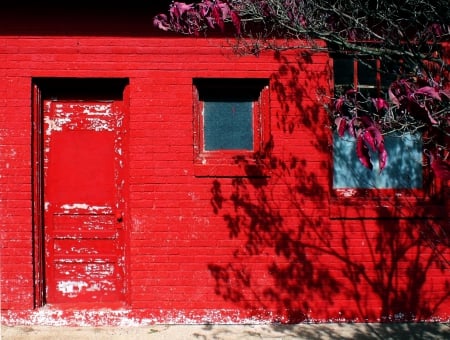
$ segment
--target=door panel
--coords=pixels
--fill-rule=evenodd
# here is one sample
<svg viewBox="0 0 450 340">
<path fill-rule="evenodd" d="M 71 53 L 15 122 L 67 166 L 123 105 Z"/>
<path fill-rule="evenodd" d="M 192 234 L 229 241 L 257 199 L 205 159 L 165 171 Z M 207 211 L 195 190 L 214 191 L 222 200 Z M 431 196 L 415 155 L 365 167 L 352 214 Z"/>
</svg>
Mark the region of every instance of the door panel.
<svg viewBox="0 0 450 340">
<path fill-rule="evenodd" d="M 46 302 L 52 304 L 83 303 L 99 303 L 104 305 L 125 300 L 125 253 L 123 216 L 124 204 L 123 115 L 120 104 L 116 102 L 56 101 L 47 99 L 44 103 L 44 207 Z"/>
<path fill-rule="evenodd" d="M 48 184 L 48 193 L 52 198 L 53 202 L 88 202 L 91 204 L 103 204 L 111 199 L 114 195 L 115 186 L 114 175 L 114 168 L 115 158 L 113 146 L 115 137 L 114 132 L 110 131 L 82 131 L 70 130 L 58 133 L 53 133 L 51 151 L 52 156 L 50 159 L 48 176 L 53 179 Z"/>
</svg>

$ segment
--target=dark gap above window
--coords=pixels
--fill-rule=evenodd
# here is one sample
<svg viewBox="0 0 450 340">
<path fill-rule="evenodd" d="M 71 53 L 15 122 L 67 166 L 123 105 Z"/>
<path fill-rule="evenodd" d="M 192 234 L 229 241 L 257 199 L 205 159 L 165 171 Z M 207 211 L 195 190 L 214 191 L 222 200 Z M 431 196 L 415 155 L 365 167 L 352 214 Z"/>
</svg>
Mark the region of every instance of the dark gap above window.
<svg viewBox="0 0 450 340">
<path fill-rule="evenodd" d="M 259 99 L 262 89 L 269 84 L 269 80 L 256 78 L 246 79 L 234 79 L 212 78 L 198 78 L 194 80 L 194 84 L 197 88 L 199 93 L 199 100 L 204 101 L 256 101 Z"/>
</svg>

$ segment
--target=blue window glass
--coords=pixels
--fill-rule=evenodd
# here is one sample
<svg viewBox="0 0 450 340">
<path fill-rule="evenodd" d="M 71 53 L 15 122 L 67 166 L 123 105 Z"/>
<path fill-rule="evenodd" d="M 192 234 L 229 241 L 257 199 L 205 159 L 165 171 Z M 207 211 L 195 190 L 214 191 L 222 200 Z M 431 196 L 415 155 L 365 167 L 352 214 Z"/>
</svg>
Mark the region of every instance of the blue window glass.
<svg viewBox="0 0 450 340">
<path fill-rule="evenodd" d="M 400 137 L 391 135 L 385 136 L 385 145 L 388 155 L 388 160 L 385 169 L 380 173 L 376 155 L 371 154 L 373 166 L 373 170 L 369 170 L 362 165 L 358 159 L 356 153 L 356 140 L 352 137 L 347 135 L 340 137 L 335 133 L 333 137 L 333 156 L 334 160 L 333 185 L 334 189 L 347 188 L 390 188 L 405 189 L 422 188 L 422 142 L 420 134 L 406 134 Z"/>
<path fill-rule="evenodd" d="M 199 148 L 200 152 L 212 152 L 207 156 L 211 158 L 214 151 L 218 151 L 217 155 L 222 151 L 234 151 L 238 150 L 248 152 L 253 152 L 258 142 L 261 120 L 255 120 L 255 117 L 261 115 L 260 105 L 261 95 L 263 90 L 268 84 L 268 79 L 256 78 L 198 78 L 193 81 L 198 97 L 193 100 L 197 100 L 200 104 L 201 112 L 197 112 L 201 130 L 197 133 L 203 137 L 199 143 Z"/>
<path fill-rule="evenodd" d="M 253 121 L 252 102 L 248 101 L 204 101 L 204 148 L 206 151 L 227 150 L 253 150 Z"/>
</svg>

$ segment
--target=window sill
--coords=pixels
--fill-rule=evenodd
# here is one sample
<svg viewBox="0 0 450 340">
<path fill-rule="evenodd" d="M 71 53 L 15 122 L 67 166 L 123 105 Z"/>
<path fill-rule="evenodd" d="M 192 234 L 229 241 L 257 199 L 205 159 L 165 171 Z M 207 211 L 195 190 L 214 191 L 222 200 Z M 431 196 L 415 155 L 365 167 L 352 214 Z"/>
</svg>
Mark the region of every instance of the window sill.
<svg viewBox="0 0 450 340">
<path fill-rule="evenodd" d="M 373 195 L 370 197 L 346 197 L 342 196 L 338 197 L 331 197 L 329 206 L 331 219 L 360 219 L 364 218 L 375 219 L 387 219 L 392 218 L 439 219 L 448 218 L 445 200 L 440 197 L 422 197 L 411 195 L 407 196 L 397 195 L 376 197 Z"/>
</svg>

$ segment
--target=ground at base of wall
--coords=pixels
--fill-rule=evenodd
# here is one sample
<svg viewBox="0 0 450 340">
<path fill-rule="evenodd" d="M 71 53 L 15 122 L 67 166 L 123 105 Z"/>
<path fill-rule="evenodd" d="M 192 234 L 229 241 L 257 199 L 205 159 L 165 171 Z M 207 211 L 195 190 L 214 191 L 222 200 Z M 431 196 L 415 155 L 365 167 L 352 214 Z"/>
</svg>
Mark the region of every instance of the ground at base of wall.
<svg viewBox="0 0 450 340">
<path fill-rule="evenodd" d="M 257 325 L 215 325 L 211 324 L 197 325 L 156 325 L 141 327 L 73 327 L 51 326 L 1 326 L 0 339 L 5 340 L 15 340 L 30 339 L 37 340 L 62 339 L 69 340 L 82 339 L 86 340 L 157 339 L 183 340 L 190 339 L 304 339 L 312 340 L 339 339 L 418 339 L 423 340 L 450 339 L 450 323 L 356 323 L 352 324 L 344 323 L 322 323 L 320 324 L 306 324 L 284 325 L 275 324 Z"/>
</svg>

